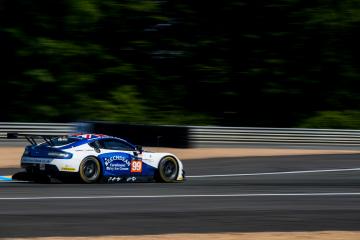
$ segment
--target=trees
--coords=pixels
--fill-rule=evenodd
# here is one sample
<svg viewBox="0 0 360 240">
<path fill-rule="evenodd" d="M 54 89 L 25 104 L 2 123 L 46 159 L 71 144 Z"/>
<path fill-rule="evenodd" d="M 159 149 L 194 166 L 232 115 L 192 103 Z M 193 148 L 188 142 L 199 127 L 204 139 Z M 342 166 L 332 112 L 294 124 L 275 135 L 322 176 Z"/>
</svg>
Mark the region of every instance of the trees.
<svg viewBox="0 0 360 240">
<path fill-rule="evenodd" d="M 294 126 L 321 111 L 359 110 L 359 48 L 357 44 L 359 36 L 360 7 L 356 0 L 347 0 L 336 2 L 327 0 L 306 2 L 297 0 L 243 1 L 234 0 L 222 2 L 175 0 L 170 1 L 132 0 L 123 1 L 109 0 L 71 0 L 56 2 L 46 1 L 4 0 L 0 8 L 0 28 L 2 71 L 0 75 L 3 92 L 11 93 L 11 100 L 4 94 L 0 96 L 3 108 L 0 121 L 63 121 L 86 120 L 110 120 L 132 122 L 190 124 L 211 124 L 253 126 Z"/>
</svg>

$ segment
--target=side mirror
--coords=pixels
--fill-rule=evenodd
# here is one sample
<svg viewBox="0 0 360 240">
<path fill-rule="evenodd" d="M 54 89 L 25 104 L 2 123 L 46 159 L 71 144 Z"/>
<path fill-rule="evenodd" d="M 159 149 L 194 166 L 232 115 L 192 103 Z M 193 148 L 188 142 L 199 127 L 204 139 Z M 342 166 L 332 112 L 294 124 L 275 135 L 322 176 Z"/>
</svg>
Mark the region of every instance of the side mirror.
<svg viewBox="0 0 360 240">
<path fill-rule="evenodd" d="M 94 147 L 94 150 L 98 153 L 100 153 L 101 152 L 99 147 Z"/>
<path fill-rule="evenodd" d="M 93 148 L 94 148 L 94 150 L 98 153 L 102 152 L 100 151 L 100 147 L 97 141 L 95 141 L 91 143 L 88 144 Z"/>
<path fill-rule="evenodd" d="M 138 145 L 137 144 L 136 149 L 141 155 L 143 151 L 143 150 L 142 146 Z"/>
</svg>

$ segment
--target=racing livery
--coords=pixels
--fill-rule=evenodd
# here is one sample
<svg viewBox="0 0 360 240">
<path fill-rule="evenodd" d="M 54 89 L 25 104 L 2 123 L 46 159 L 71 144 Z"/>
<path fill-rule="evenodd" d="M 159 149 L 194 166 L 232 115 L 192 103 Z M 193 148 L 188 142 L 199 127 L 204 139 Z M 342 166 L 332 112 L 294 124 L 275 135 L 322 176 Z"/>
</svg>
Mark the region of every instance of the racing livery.
<svg viewBox="0 0 360 240">
<path fill-rule="evenodd" d="M 170 153 L 158 153 L 145 151 L 140 147 L 134 145 L 123 139 L 106 135 L 94 134 L 80 134 L 64 136 L 45 136 L 8 133 L 8 138 L 14 138 L 19 136 L 23 136 L 32 144 L 25 148 L 21 161 L 21 167 L 25 169 L 28 176 L 34 180 L 34 176 L 44 175 L 63 180 L 75 176 L 83 182 L 87 183 L 106 182 L 124 182 L 147 181 L 172 182 L 183 181 L 185 176 L 182 163 L 176 156 Z M 39 136 L 45 141 L 39 144 L 34 140 Z"/>
</svg>

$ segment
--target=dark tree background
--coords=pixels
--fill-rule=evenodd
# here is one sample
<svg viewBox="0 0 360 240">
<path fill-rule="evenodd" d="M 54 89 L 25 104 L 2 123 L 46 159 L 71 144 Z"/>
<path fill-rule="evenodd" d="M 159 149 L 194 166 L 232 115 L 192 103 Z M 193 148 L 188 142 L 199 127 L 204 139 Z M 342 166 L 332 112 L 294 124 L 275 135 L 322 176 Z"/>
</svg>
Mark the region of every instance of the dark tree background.
<svg viewBox="0 0 360 240">
<path fill-rule="evenodd" d="M 60 1 L 38 0 L 1 0 L 0 5 L 0 54 L 1 108 L 0 121 L 57 121 L 100 120 L 145 123 L 188 124 L 210 124 L 244 126 L 292 127 L 298 126 L 311 127 L 360 128 L 360 56 L 360 2 L 355 0 L 332 1 L 328 0 L 273 0 L 263 1 L 245 0 L 211 1 L 169 0 L 66 0 Z"/>
</svg>

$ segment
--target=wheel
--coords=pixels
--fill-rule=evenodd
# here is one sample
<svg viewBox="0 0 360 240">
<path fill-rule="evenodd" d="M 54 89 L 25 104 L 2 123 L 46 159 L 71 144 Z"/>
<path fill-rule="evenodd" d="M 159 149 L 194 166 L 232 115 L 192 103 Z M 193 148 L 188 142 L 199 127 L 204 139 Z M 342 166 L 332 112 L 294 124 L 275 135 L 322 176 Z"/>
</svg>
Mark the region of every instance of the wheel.
<svg viewBox="0 0 360 240">
<path fill-rule="evenodd" d="M 101 174 L 101 170 L 99 161 L 94 157 L 86 157 L 81 163 L 80 165 L 79 172 L 81 180 L 86 183 L 94 183 L 99 181 Z"/>
<path fill-rule="evenodd" d="M 176 181 L 179 169 L 177 161 L 174 157 L 168 156 L 162 159 L 159 164 L 157 180 L 163 182 L 172 182 Z"/>
</svg>

